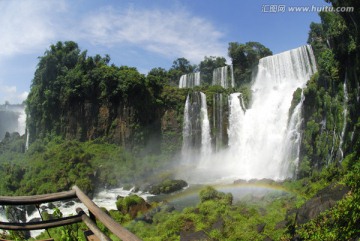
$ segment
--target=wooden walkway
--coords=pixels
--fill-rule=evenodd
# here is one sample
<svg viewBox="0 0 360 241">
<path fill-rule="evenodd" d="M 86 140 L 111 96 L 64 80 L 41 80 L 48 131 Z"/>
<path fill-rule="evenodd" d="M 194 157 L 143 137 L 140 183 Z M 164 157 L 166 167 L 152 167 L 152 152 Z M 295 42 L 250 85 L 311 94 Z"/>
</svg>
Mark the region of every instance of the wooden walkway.
<svg viewBox="0 0 360 241">
<path fill-rule="evenodd" d="M 142 241 L 139 238 L 116 222 L 96 205 L 86 194 L 75 185 L 72 190 L 68 191 L 50 194 L 27 196 L 18 196 L 14 197 L 10 196 L 0 196 L 0 205 L 39 205 L 43 203 L 72 199 L 77 198 L 89 209 L 89 216 L 80 208 L 76 208 L 77 215 L 44 221 L 27 223 L 20 223 L 0 222 L 0 229 L 7 230 L 30 230 L 47 229 L 71 224 L 81 222 L 85 223 L 91 232 L 85 235 L 89 241 L 111 241 L 111 239 L 102 232 L 98 227 L 95 220 L 98 220 L 112 232 L 117 237 L 124 241 Z"/>
</svg>

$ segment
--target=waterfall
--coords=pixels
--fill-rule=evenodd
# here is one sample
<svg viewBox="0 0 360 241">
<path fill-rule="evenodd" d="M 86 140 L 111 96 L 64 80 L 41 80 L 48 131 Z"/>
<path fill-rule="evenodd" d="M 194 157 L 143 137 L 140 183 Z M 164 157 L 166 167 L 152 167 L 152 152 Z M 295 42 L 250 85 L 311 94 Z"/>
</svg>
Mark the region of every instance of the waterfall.
<svg viewBox="0 0 360 241">
<path fill-rule="evenodd" d="M 235 86 L 234 80 L 233 67 L 234 66 L 230 65 L 228 66 L 220 67 L 213 70 L 213 80 L 212 85 L 219 85 L 223 87 L 224 88 L 230 88 Z"/>
<path fill-rule="evenodd" d="M 230 126 L 229 130 L 241 131 L 235 135 L 229 131 L 229 145 L 233 153 L 231 154 L 237 158 L 232 162 L 236 165 L 238 172 L 242 178 L 264 178 L 281 179 L 290 175 L 287 170 L 283 171 L 284 166 L 293 160 L 284 160 L 290 152 L 295 156 L 289 159 L 298 159 L 298 144 L 288 144 L 285 140 L 288 133 L 297 134 L 296 138 L 291 138 L 294 142 L 299 141 L 298 131 L 301 120 L 299 116 L 302 102 L 299 103 L 288 126 L 289 120 L 288 112 L 291 104 L 293 92 L 300 87 L 304 87 L 309 78 L 316 70 L 313 54 L 310 46 L 304 46 L 296 49 L 260 59 L 257 74 L 254 76 L 252 90 L 253 92 L 251 108 L 247 110 L 241 122 L 229 122 Z M 288 127 L 293 130 L 286 131 Z M 232 125 L 238 125 L 238 127 L 232 127 Z"/>
<path fill-rule="evenodd" d="M 190 112 L 190 96 L 188 93 L 186 100 L 184 111 L 183 124 L 183 130 L 182 137 L 183 135 L 182 153 L 182 157 L 187 160 L 190 157 L 191 153 L 190 154 L 191 148 L 191 131 Z"/>
<path fill-rule="evenodd" d="M 201 98 L 201 158 L 200 160 L 202 164 L 206 163 L 210 157 L 212 151 L 211 146 L 210 125 L 208 115 L 206 99 L 206 95 L 204 93 L 200 92 Z"/>
<path fill-rule="evenodd" d="M 231 165 L 231 169 L 236 170 L 236 175 L 242 178 L 248 179 L 253 178 L 261 178 L 282 179 L 292 175 L 289 169 L 291 161 L 296 165 L 299 153 L 300 135 L 299 130 L 301 122 L 301 116 L 300 116 L 302 100 L 295 109 L 293 114 L 290 118 L 288 114 L 292 99 L 293 92 L 298 88 L 304 87 L 309 78 L 316 70 L 315 62 L 312 50 L 310 46 L 304 46 L 296 49 L 260 59 L 258 67 L 258 71 L 253 80 L 252 91 L 252 105 L 245 113 L 239 109 L 241 106 L 240 100 L 233 98 L 239 94 L 232 94 L 229 103 L 230 112 L 229 123 L 229 144 L 228 165 Z"/>
<path fill-rule="evenodd" d="M 283 160 L 282 173 L 282 178 L 290 177 L 297 174 L 298 168 L 300 150 L 301 140 L 301 127 L 303 119 L 302 116 L 302 108 L 305 97 L 302 90 L 301 97 L 300 101 L 293 111 L 287 128 L 286 135 L 284 141 L 283 148 Z"/>
<path fill-rule="evenodd" d="M 245 113 L 242 108 L 240 99 L 241 93 L 234 93 L 229 96 L 229 124 L 228 133 L 229 143 L 229 147 L 235 150 L 235 149 L 240 147 L 242 142 L 241 141 L 241 135 L 243 126 L 239 123 L 243 123 L 245 115 Z"/>
<path fill-rule="evenodd" d="M 187 175 L 191 178 L 205 182 L 213 180 L 254 179 L 268 178 L 277 180 L 291 177 L 296 173 L 299 160 L 302 118 L 301 113 L 304 97 L 303 93 L 300 101 L 289 117 L 289 111 L 293 97 L 293 93 L 299 88 L 304 88 L 306 83 L 317 70 L 314 56 L 310 45 L 260 59 L 259 63 L 253 75 L 251 90 L 252 94 L 251 105 L 246 110 L 241 93 L 233 93 L 228 96 L 228 112 L 221 114 L 227 118 L 227 136 L 228 148 L 224 148 L 213 153 L 205 165 L 197 165 L 203 169 L 192 168 Z M 227 74 L 226 67 L 214 70 L 214 84 L 220 84 L 226 87 Z M 216 117 L 218 110 L 213 109 L 213 130 L 218 128 L 218 122 L 221 118 Z M 218 108 L 216 102 L 220 97 L 214 96 L 214 108 Z M 191 147 L 197 146 L 193 141 Z M 192 101 L 189 105 L 191 110 Z M 213 132 L 215 138 L 217 133 Z M 196 133 L 193 129 L 191 133 Z"/>
<path fill-rule="evenodd" d="M 346 83 L 347 82 L 347 78 L 345 76 L 345 80 L 343 86 L 344 95 L 343 110 L 343 127 L 341 133 L 339 147 L 340 156 L 341 156 L 340 162 L 343 160 L 344 156 L 343 150 L 342 147 L 344 139 L 346 129 L 347 125 L 347 111 L 348 95 Z"/>
<path fill-rule="evenodd" d="M 211 151 L 211 147 L 210 126 L 208 116 L 206 101 L 206 97 L 204 93 L 200 92 L 194 92 L 187 95 L 184 111 L 183 134 L 182 157 L 183 161 L 188 163 L 192 163 L 200 158 L 205 157 L 210 155 Z"/>
<path fill-rule="evenodd" d="M 179 88 L 193 88 L 195 86 L 200 86 L 200 72 L 195 72 L 197 73 L 191 73 L 183 75 L 180 78 L 179 84 Z"/>
<path fill-rule="evenodd" d="M 221 93 L 217 93 L 213 95 L 213 123 L 213 129 L 214 135 L 213 133 L 214 139 L 214 151 L 217 152 L 226 144 L 224 139 L 224 126 L 225 124 L 223 119 L 224 117 L 223 94 Z"/>
</svg>

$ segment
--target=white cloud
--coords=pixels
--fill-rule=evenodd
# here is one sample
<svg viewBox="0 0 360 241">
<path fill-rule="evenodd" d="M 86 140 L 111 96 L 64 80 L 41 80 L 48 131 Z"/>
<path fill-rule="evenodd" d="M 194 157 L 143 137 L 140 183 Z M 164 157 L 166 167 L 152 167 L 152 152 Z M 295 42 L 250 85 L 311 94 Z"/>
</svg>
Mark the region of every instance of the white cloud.
<svg viewBox="0 0 360 241">
<path fill-rule="evenodd" d="M 0 88 L 0 104 L 6 103 L 4 102 L 6 101 L 10 102 L 8 103 L 17 104 L 22 103 L 27 98 L 28 94 L 29 93 L 25 91 L 22 93 L 18 93 L 17 87 L 16 86 L 12 86 L 2 85 L 1 83 Z"/>
<path fill-rule="evenodd" d="M 184 9 L 178 8 L 176 10 L 166 9 L 155 9 L 151 10 L 147 9 L 139 9 L 129 8 L 125 11 L 121 11 L 112 7 L 106 7 L 85 17 L 80 25 L 83 33 L 83 37 L 90 40 L 93 44 L 104 45 L 111 47 L 118 45 L 127 45 L 139 47 L 151 52 L 157 53 L 167 57 L 184 57 L 197 62 L 203 59 L 203 57 L 213 55 L 218 56 L 222 56 L 226 55 L 226 47 L 221 40 L 223 33 L 218 30 L 209 22 L 206 19 L 192 15 Z"/>
<path fill-rule="evenodd" d="M 0 56 L 10 56 L 16 54 L 21 54 L 25 52 L 33 52 L 38 50 L 49 44 L 49 41 L 55 37 L 58 25 L 56 23 L 57 13 L 62 12 L 66 10 L 66 5 L 64 1 L 26 0 L 19 0 L 15 1 L 0 1 L 0 7 L 1 11 L 0 20 L 0 47 L 1 45 Z"/>
</svg>

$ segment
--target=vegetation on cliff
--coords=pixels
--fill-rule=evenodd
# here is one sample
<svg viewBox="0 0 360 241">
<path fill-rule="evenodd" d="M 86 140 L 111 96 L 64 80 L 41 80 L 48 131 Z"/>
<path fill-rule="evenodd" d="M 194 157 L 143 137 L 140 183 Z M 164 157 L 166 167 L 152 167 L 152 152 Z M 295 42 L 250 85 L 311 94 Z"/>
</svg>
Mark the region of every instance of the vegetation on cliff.
<svg viewBox="0 0 360 241">
<path fill-rule="evenodd" d="M 24 153 L 24 138 L 9 135 L 0 145 L 0 190 L 2 194 L 36 194 L 66 190 L 75 184 L 91 193 L 97 185 L 116 185 L 120 183 L 135 183 L 139 177 L 153 174 L 180 149 L 183 106 L 189 89 L 174 88 L 180 75 L 200 70 L 204 71 L 208 84 L 212 70 L 226 63 L 222 57 L 206 57 L 197 67 L 182 57 L 175 60 L 171 69 L 154 68 L 145 76 L 132 67 L 110 65 L 110 56 L 89 56 L 73 42 L 61 42 L 51 46 L 40 59 L 34 78 L 27 104 L 29 130 L 32 144 L 28 152 Z M 312 45 L 317 62 L 318 72 L 309 81 L 304 91 L 302 137 L 297 181 L 286 181 L 281 186 L 290 192 L 280 196 L 267 196 L 259 200 L 251 199 L 251 203 L 234 201 L 231 195 L 218 192 L 210 187 L 200 192 L 200 203 L 195 207 L 190 207 L 180 211 L 160 211 L 154 214 L 150 223 L 141 218 L 141 211 L 131 216 L 127 212 L 133 203 L 148 206 L 139 198 L 118 199 L 118 211 L 109 212 L 113 217 L 145 240 L 178 240 L 180 235 L 198 235 L 214 240 L 355 240 L 359 237 L 360 203 L 359 181 L 360 163 L 360 107 L 359 103 L 360 43 L 358 25 L 360 18 L 357 1 L 341 1 L 343 5 L 356 7 L 355 12 L 345 13 L 320 12 L 322 24 L 311 23 L 308 42 Z M 233 60 L 237 85 L 243 87 L 242 92 L 248 91 L 245 98 L 249 104 L 251 94 L 246 84 L 250 79 L 251 70 L 261 57 L 268 56 L 272 52 L 260 44 L 251 42 L 245 44 L 229 43 L 229 55 Z M 350 189 L 338 203 L 331 201 L 331 208 L 302 223 L 296 216 L 313 197 L 340 185 Z M 51 232 L 77 237 L 79 225 L 62 230 L 56 229 Z M 194 89 L 209 93 L 228 92 L 218 86 L 209 86 Z M 301 90 L 294 92 L 294 107 L 299 100 Z M 336 8 L 340 1 L 331 1 Z"/>
</svg>

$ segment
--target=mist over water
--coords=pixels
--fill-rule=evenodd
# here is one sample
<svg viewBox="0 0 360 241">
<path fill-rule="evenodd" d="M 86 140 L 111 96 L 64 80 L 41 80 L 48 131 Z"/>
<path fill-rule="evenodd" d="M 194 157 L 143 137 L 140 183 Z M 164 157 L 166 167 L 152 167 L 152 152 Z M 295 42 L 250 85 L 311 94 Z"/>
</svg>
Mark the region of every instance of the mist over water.
<svg viewBox="0 0 360 241">
<path fill-rule="evenodd" d="M 312 75 L 316 70 L 315 59 L 310 45 L 302 47 L 260 59 L 256 72 L 253 73 L 252 89 L 252 102 L 249 109 L 245 110 L 242 102 L 241 93 L 232 93 L 228 99 L 229 108 L 228 121 L 228 146 L 213 154 L 199 165 L 193 161 L 189 171 L 180 173 L 179 176 L 184 178 L 190 182 L 199 183 L 239 179 L 260 179 L 267 178 L 277 180 L 285 179 L 294 175 L 298 160 L 298 150 L 300 143 L 301 110 L 303 99 L 296 107 L 290 117 L 289 112 L 294 91 L 298 88 L 303 88 Z"/>
<path fill-rule="evenodd" d="M 18 134 L 23 135 L 25 134 L 26 126 L 26 118 L 25 107 L 21 105 L 3 105 L 1 106 L 0 107 L 0 142 L 4 137 L 6 132 L 12 133 L 15 132 L 20 133 Z"/>
</svg>

